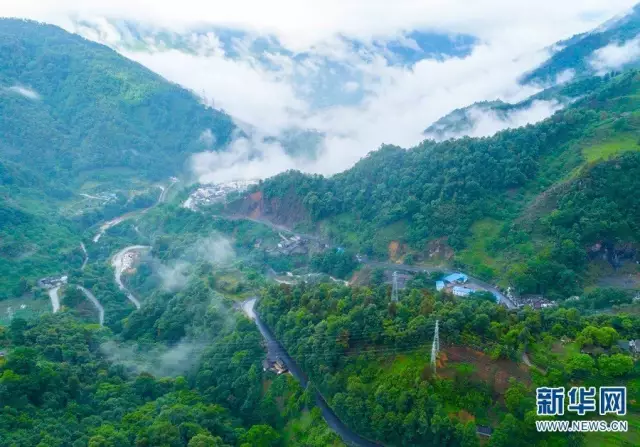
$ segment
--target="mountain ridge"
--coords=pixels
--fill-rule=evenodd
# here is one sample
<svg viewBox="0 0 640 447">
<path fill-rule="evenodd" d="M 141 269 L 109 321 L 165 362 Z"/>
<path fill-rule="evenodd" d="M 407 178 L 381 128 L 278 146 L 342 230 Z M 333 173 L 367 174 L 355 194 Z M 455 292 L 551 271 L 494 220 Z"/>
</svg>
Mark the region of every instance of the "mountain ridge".
<svg viewBox="0 0 640 447">
<path fill-rule="evenodd" d="M 277 214 L 277 209 L 292 209 L 302 205 L 305 211 L 298 223 L 322 231 L 346 247 L 383 258 L 387 256 L 387 247 L 392 241 L 413 246 L 412 253 L 419 254 L 424 244 L 443 236 L 458 253 L 458 260 L 486 277 L 517 284 L 518 288 L 529 293 L 539 291 L 544 277 L 572 277 L 542 288 L 558 297 L 578 292 L 586 279 L 586 246 L 598 241 L 581 230 L 573 234 L 564 232 L 567 221 L 542 219 L 543 237 L 512 225 L 514 221 L 536 197 L 560 182 L 573 178 L 575 186 L 590 173 L 592 166 L 601 166 L 608 158 L 624 160 L 629 168 L 640 155 L 638 141 L 632 139 L 640 127 L 636 95 L 640 88 L 640 72 L 631 70 L 619 75 L 606 77 L 572 105 L 540 123 L 498 133 L 492 137 L 451 140 L 440 143 L 426 141 L 408 150 L 389 145 L 369 154 L 349 170 L 329 178 L 290 172 L 268 179 L 256 187 L 266 202 L 276 200 L 278 204 L 267 217 L 282 221 Z M 489 217 L 499 224 L 490 240 L 484 240 L 482 258 L 471 252 L 476 224 Z M 607 222 L 615 216 L 622 222 L 631 222 L 636 218 L 637 208 L 620 203 L 618 210 L 610 212 Z M 595 213 L 602 200 L 618 201 L 614 185 L 611 190 L 603 189 L 587 201 Z M 603 228 L 600 238 L 627 238 L 612 226 L 610 232 Z M 547 270 L 534 271 L 537 267 L 526 260 L 527 249 Z M 572 247 L 574 259 L 565 258 L 564 239 Z M 571 208 L 576 205 L 564 201 L 561 206 Z M 552 246 L 555 260 L 546 254 Z M 494 260 L 498 256 L 504 260 L 493 266 Z M 600 170 L 598 175 L 609 175 L 607 171 Z M 629 186 L 620 183 L 621 190 Z M 297 201 L 298 205 L 282 201 Z"/>
</svg>

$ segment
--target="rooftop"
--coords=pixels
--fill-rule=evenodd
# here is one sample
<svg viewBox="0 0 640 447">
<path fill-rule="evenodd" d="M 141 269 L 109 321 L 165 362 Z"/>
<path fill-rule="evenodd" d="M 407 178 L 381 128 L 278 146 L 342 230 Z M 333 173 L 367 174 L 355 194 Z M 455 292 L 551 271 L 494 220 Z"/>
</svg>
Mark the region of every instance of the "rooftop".
<svg viewBox="0 0 640 447">
<path fill-rule="evenodd" d="M 443 278 L 443 280 L 451 283 L 454 282 L 467 282 L 468 280 L 468 276 L 462 273 L 453 273 Z"/>
</svg>

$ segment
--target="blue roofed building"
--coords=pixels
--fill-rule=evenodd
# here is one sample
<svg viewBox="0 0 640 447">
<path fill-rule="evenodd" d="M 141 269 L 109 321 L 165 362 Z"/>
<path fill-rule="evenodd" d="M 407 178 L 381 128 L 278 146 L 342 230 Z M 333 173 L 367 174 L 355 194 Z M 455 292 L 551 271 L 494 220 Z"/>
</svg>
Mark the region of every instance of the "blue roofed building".
<svg viewBox="0 0 640 447">
<path fill-rule="evenodd" d="M 453 273 L 449 275 L 448 275 L 443 278 L 443 281 L 450 283 L 466 283 L 468 280 L 468 276 L 462 273 Z"/>
<path fill-rule="evenodd" d="M 445 287 L 445 285 L 444 281 L 436 281 L 436 290 L 439 291 L 443 290 Z"/>
</svg>

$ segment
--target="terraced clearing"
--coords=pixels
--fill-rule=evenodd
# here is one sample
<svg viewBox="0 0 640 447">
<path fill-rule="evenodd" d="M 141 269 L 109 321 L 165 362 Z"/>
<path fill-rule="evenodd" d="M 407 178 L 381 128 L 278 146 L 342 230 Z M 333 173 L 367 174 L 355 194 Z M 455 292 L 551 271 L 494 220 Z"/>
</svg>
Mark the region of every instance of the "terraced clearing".
<svg viewBox="0 0 640 447">
<path fill-rule="evenodd" d="M 587 147 L 582 150 L 582 153 L 587 162 L 591 163 L 600 160 L 605 160 L 626 152 L 640 151 L 640 142 L 636 136 L 628 135 L 623 137 Z"/>
<path fill-rule="evenodd" d="M 489 243 L 500 233 L 500 222 L 492 219 L 484 219 L 473 224 L 471 228 L 472 236 L 466 240 L 467 245 L 463 250 L 456 255 L 456 258 L 465 264 L 482 270 L 477 273 L 484 278 L 490 278 L 494 277 L 500 267 L 497 262 L 489 252 Z"/>
<path fill-rule="evenodd" d="M 0 325 L 10 325 L 9 313 L 16 317 L 27 319 L 37 318 L 41 314 L 51 312 L 51 303 L 46 295 L 41 299 L 31 297 L 13 298 L 0 301 Z M 20 309 L 22 305 L 26 305 L 24 309 Z"/>
</svg>

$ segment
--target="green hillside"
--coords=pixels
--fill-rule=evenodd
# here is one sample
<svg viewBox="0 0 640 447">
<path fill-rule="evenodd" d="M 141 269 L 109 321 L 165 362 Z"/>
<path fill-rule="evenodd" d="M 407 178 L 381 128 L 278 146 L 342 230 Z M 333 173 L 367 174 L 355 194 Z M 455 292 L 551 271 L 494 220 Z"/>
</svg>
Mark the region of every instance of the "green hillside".
<svg viewBox="0 0 640 447">
<path fill-rule="evenodd" d="M 637 37 L 640 32 L 640 5 L 636 5 L 628 14 L 618 19 L 614 19 L 587 33 L 577 35 L 565 41 L 559 42 L 556 46 L 560 49 L 543 64 L 523 77 L 522 83 L 554 83 L 558 75 L 568 70 L 572 71 L 575 75 L 580 76 L 593 74 L 595 70 L 590 64 L 593 52 L 612 44 L 619 45 Z M 638 66 L 634 62 L 631 66 Z"/>
<path fill-rule="evenodd" d="M 291 204 L 298 202 L 304 211 L 297 218 L 304 225 L 321 228 L 339 243 L 379 258 L 389 257 L 387 247 L 393 240 L 419 257 L 424 257 L 429 243 L 443 238 L 459 254 L 457 261 L 484 277 L 516 285 L 521 292 L 544 292 L 560 297 L 578 293 L 587 282 L 587 247 L 598 242 L 611 245 L 637 244 L 640 196 L 632 193 L 640 188 L 640 178 L 637 174 L 640 127 L 639 101 L 640 74 L 633 70 L 614 76 L 607 76 L 599 83 L 583 83 L 583 98 L 541 123 L 499 133 L 489 138 L 466 138 L 438 143 L 426 141 L 409 150 L 387 145 L 371 153 L 348 171 L 329 178 L 290 172 L 265 181 L 260 185 L 266 204 L 278 202 L 278 206 L 262 208 L 265 217 L 283 221 L 277 210 L 300 208 Z M 479 245 L 476 223 L 490 218 L 496 227 Z M 584 221 L 605 218 L 592 227 Z M 580 196 L 579 205 L 568 198 Z M 241 206 L 252 207 L 248 198 Z"/>
<path fill-rule="evenodd" d="M 147 189 L 151 182 L 167 182 L 169 176 L 180 174 L 189 155 L 207 148 L 199 137 L 207 130 L 212 132 L 215 142 L 213 149 L 223 147 L 230 139 L 235 126 L 227 114 L 203 106 L 196 96 L 110 49 L 53 26 L 24 20 L 0 19 L 0 187 L 0 272 L 5 279 L 0 286 L 0 298 L 19 294 L 22 289 L 20 277 L 31 281 L 40 276 L 61 272 L 81 264 L 80 237 L 89 226 L 145 203 L 152 203 L 160 192 Z M 90 194 L 107 193 L 116 196 L 109 209 L 98 206 L 87 206 L 87 199 L 78 193 Z M 131 201 L 131 191 L 141 194 L 148 199 Z"/>
<path fill-rule="evenodd" d="M 188 154 L 203 149 L 198 137 L 207 129 L 211 130 L 219 147 L 228 142 L 234 125 L 227 115 L 203 106 L 193 94 L 167 81 L 138 64 L 128 60 L 107 47 L 91 42 L 53 26 L 27 21 L 4 19 L 0 21 L 0 84 L 1 90 L 0 113 L 4 118 L 0 124 L 0 153 L 3 159 L 28 163 L 29 167 L 47 176 L 60 178 L 69 184 L 68 176 L 91 170 L 125 166 L 151 178 L 158 178 L 174 172 Z M 34 92 L 30 98 L 19 93 L 19 87 Z"/>
</svg>

